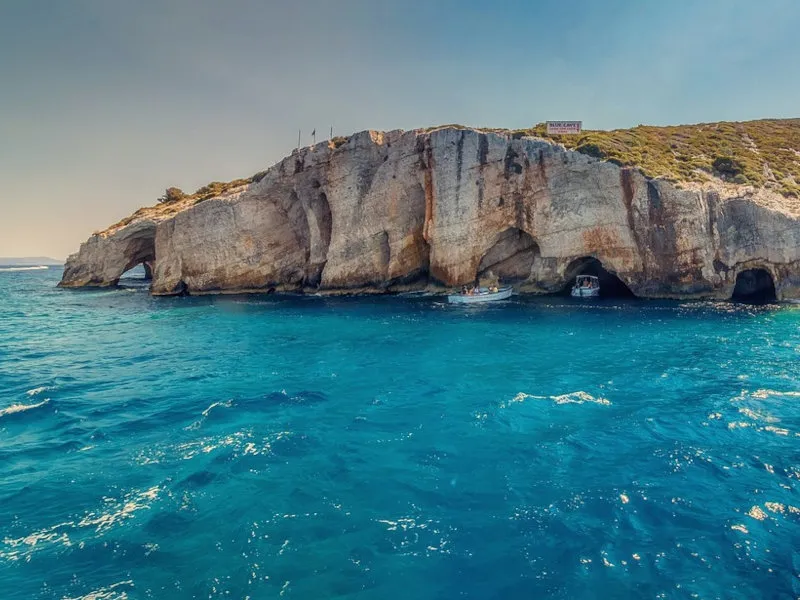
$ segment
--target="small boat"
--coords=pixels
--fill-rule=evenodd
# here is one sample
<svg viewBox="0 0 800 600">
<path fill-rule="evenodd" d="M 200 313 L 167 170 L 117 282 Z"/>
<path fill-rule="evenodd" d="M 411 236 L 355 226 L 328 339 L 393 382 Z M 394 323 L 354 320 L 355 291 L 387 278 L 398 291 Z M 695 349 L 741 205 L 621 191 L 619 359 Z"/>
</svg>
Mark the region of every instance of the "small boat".
<svg viewBox="0 0 800 600">
<path fill-rule="evenodd" d="M 576 279 L 574 286 L 572 287 L 571 294 L 572 297 L 598 297 L 600 292 L 600 287 L 598 278 L 590 275 L 578 275 Z"/>
<path fill-rule="evenodd" d="M 491 291 L 487 288 L 479 288 L 479 293 L 465 294 L 464 293 L 448 295 L 448 302 L 455 304 L 464 304 L 483 303 L 508 299 L 513 293 L 511 286 L 500 288 L 495 292 Z"/>
</svg>

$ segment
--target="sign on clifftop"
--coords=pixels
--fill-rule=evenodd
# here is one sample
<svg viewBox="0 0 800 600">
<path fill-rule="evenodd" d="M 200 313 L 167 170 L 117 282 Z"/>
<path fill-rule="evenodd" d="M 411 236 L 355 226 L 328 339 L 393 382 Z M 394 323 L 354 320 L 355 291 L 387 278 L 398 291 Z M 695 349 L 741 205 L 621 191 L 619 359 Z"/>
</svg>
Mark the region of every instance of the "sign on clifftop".
<svg viewBox="0 0 800 600">
<path fill-rule="evenodd" d="M 582 121 L 547 121 L 546 126 L 547 130 L 547 134 L 577 134 L 581 132 L 582 126 Z"/>
</svg>

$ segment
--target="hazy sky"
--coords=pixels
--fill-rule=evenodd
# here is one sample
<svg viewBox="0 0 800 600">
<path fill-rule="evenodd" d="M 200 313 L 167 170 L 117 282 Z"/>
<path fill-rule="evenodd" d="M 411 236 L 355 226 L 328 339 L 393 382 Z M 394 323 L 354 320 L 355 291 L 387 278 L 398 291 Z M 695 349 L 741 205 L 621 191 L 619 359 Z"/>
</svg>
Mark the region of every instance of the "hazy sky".
<svg viewBox="0 0 800 600">
<path fill-rule="evenodd" d="M 294 148 L 299 127 L 307 144 L 314 127 L 323 139 L 333 124 L 335 135 L 366 129 L 406 129 L 444 123 L 515 128 L 550 119 L 580 119 L 590 128 L 800 116 L 800 2 L 796 0 L 582 0 L 440 0 L 285 0 L 135 0 L 0 0 L 0 256 L 47 255 L 63 259 L 91 234 L 154 200 L 171 184 L 190 192 L 210 181 L 247 176 L 274 163 Z"/>
</svg>

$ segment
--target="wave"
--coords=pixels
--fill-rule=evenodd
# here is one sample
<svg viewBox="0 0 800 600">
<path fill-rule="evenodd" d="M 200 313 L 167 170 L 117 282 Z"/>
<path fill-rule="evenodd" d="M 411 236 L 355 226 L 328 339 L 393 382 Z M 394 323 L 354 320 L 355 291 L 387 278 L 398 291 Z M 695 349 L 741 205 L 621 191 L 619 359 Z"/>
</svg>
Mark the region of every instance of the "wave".
<svg viewBox="0 0 800 600">
<path fill-rule="evenodd" d="M 232 406 L 232 400 L 228 399 L 230 400 L 215 402 L 213 403 L 201 413 L 203 417 L 207 417 L 211 410 L 216 407 L 220 407 L 229 408 Z"/>
<path fill-rule="evenodd" d="M 795 397 L 800 398 L 800 391 L 783 391 L 768 389 L 759 389 L 752 393 L 752 397 L 758 399 L 766 399 L 772 396 L 785 397 Z"/>
<path fill-rule="evenodd" d="M 38 266 L 11 267 L 0 267 L 0 272 L 8 272 L 23 271 L 42 270 L 46 270 L 50 267 L 42 265 Z"/>
<path fill-rule="evenodd" d="M 50 388 L 46 386 L 42 386 L 27 391 L 26 394 L 29 398 L 30 397 L 40 394 L 45 391 L 49 390 Z"/>
<path fill-rule="evenodd" d="M 127 600 L 129 595 L 124 591 L 116 591 L 121 586 L 133 587 L 134 585 L 133 580 L 124 580 L 105 587 L 100 588 L 89 593 L 78 597 L 65 597 L 64 600 Z"/>
<path fill-rule="evenodd" d="M 80 542 L 81 548 L 87 539 L 86 532 L 93 531 L 98 539 L 127 520 L 134 518 L 139 511 L 150 509 L 165 487 L 158 485 L 145 490 L 132 490 L 117 499 L 104 497 L 102 506 L 99 510 L 86 512 L 82 518 L 71 520 L 38 530 L 18 538 L 7 536 L 0 538 L 0 559 L 12 562 L 30 560 L 33 554 L 57 544 L 67 547 L 73 546 L 73 540 L 77 542 L 82 537 Z M 97 596 L 94 600 L 99 600 L 105 596 Z M 108 598 L 121 598 L 118 596 L 109 596 Z"/>
<path fill-rule="evenodd" d="M 528 399 L 543 400 L 549 400 L 557 404 L 575 404 L 592 403 L 602 405 L 612 405 L 608 399 L 601 397 L 595 397 L 584 391 L 576 391 L 564 394 L 544 396 L 527 394 L 523 392 L 519 392 L 508 404 L 523 402 Z"/>
<path fill-rule="evenodd" d="M 50 400 L 46 399 L 41 402 L 33 404 L 28 405 L 22 404 L 15 404 L 5 408 L 0 409 L 0 417 L 27 411 L 35 409 L 43 406 L 49 404 Z"/>
<path fill-rule="evenodd" d="M 202 411 L 200 418 L 184 428 L 187 430 L 195 430 L 200 428 L 203 424 L 213 409 L 217 407 L 230 408 L 233 404 L 233 399 L 227 399 L 229 400 L 215 402 Z"/>
</svg>

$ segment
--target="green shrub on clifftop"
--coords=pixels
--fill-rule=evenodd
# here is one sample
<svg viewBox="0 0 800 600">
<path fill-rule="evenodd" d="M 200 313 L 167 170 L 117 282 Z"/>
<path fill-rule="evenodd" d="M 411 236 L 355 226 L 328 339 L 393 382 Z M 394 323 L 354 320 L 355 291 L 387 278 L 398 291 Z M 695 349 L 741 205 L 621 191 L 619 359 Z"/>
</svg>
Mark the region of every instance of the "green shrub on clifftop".
<svg viewBox="0 0 800 600">
<path fill-rule="evenodd" d="M 180 188 L 174 187 L 170 187 L 166 189 L 166 190 L 164 195 L 158 198 L 158 203 L 170 203 L 177 202 L 184 199 L 186 195 Z"/>
</svg>

